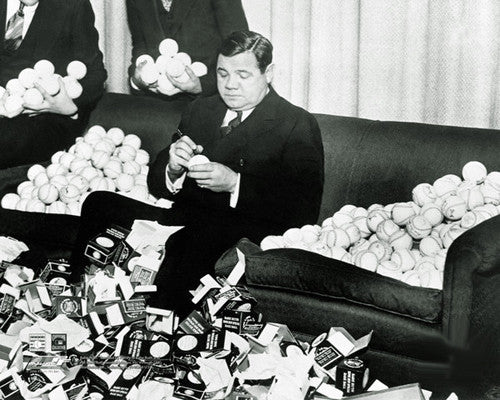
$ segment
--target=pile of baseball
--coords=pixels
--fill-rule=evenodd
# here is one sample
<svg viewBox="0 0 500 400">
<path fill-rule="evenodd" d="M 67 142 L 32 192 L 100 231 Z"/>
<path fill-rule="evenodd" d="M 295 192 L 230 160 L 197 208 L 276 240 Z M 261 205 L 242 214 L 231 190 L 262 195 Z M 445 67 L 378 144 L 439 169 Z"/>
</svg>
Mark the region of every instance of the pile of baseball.
<svg viewBox="0 0 500 400">
<path fill-rule="evenodd" d="M 124 133 L 120 128 L 114 127 L 107 131 L 99 125 L 91 126 L 84 136 L 77 138 L 75 144 L 66 151 L 58 151 L 51 158 L 51 164 L 47 167 L 37 164 L 30 167 L 27 173 L 28 180 L 19 184 L 17 188 L 17 193 L 7 193 L 0 202 L 3 208 L 22 211 L 80 215 L 81 205 L 90 192 L 99 190 L 116 192 L 143 202 L 154 204 L 158 201 L 149 194 L 147 186 L 147 175 L 150 156 L 145 150 L 141 149 L 141 140 L 137 135 Z"/>
<path fill-rule="evenodd" d="M 446 175 L 436 180 L 433 184 L 423 183 L 416 186 L 412 192 L 413 201 L 384 205 L 374 204 L 367 208 L 347 205 L 323 221 L 322 225 L 306 225 L 300 228 L 289 229 L 281 236 L 268 236 L 263 239 L 260 246 L 264 250 L 276 248 L 296 248 L 310 251 L 332 258 L 417 286 L 442 289 L 443 283 L 443 274 L 447 251 L 453 241 L 467 230 L 500 213 L 500 172 L 492 172 L 488 173 L 484 165 L 476 161 L 471 161 L 464 166 L 462 171 L 463 179 L 453 174 Z"/>
<path fill-rule="evenodd" d="M 179 46 L 175 40 L 168 38 L 162 41 L 159 45 L 160 56 L 155 60 L 149 55 L 145 54 L 138 57 L 136 61 L 136 67 L 142 64 L 140 72 L 141 79 L 148 85 L 155 88 L 159 92 L 166 95 L 171 96 L 180 92 L 180 90 L 174 86 L 168 77 L 169 76 L 180 82 L 185 82 L 190 80 L 185 67 L 189 67 L 198 78 L 207 74 L 207 68 L 205 64 L 201 62 L 192 62 L 191 58 L 186 52 L 179 52 Z"/>
<path fill-rule="evenodd" d="M 49 60 L 40 60 L 35 64 L 33 68 L 26 68 L 21 71 L 17 78 L 10 79 L 6 84 L 5 88 L 0 86 L 0 98 L 7 94 L 4 102 L 4 106 L 7 112 L 18 114 L 24 110 L 23 104 L 35 105 L 39 105 L 45 100 L 40 90 L 34 85 L 37 84 L 45 90 L 49 95 L 54 96 L 60 91 L 60 86 L 59 81 L 60 75 L 56 74 L 54 65 Z M 66 92 L 70 98 L 74 99 L 79 98 L 83 91 L 82 85 L 78 81 L 84 78 L 87 72 L 86 64 L 76 60 L 71 62 L 67 66 L 67 76 L 62 77 Z"/>
</svg>

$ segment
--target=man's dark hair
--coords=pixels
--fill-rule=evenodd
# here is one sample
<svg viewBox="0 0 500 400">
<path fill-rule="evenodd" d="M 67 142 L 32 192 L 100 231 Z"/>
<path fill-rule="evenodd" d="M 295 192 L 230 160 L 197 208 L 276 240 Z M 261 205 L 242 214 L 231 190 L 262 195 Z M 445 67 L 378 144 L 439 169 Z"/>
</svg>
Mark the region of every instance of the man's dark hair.
<svg viewBox="0 0 500 400">
<path fill-rule="evenodd" d="M 273 47 L 270 41 L 259 33 L 248 31 L 236 31 L 232 33 L 222 42 L 219 53 L 224 56 L 229 57 L 242 53 L 246 51 L 251 51 L 256 57 L 258 66 L 261 72 L 264 73 L 266 69 L 272 62 L 272 55 Z"/>
</svg>

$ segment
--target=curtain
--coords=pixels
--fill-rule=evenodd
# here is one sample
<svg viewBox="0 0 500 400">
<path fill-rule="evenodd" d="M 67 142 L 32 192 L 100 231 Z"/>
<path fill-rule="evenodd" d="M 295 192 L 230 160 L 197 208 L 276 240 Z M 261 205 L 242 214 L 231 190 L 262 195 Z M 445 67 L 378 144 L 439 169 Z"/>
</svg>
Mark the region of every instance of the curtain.
<svg viewBox="0 0 500 400">
<path fill-rule="evenodd" d="M 438 124 L 493 128 L 500 128 L 500 1 L 496 0 L 270 0 L 243 0 L 250 28 L 261 33 L 270 39 L 274 46 L 275 75 L 274 86 L 280 94 L 292 102 L 313 112 L 386 120 L 411 121 Z M 127 92 L 126 71 L 130 57 L 130 35 L 127 28 L 124 0 L 91 0 L 97 15 L 96 24 L 101 34 L 101 42 L 109 75 L 108 91 Z"/>
</svg>

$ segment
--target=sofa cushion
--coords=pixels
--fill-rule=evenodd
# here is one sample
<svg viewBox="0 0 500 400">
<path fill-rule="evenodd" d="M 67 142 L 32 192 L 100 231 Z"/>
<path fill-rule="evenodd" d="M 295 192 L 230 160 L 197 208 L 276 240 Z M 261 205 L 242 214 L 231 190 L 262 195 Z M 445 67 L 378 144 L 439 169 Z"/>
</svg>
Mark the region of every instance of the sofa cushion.
<svg viewBox="0 0 500 400">
<path fill-rule="evenodd" d="M 376 308 L 407 317 L 431 323 L 440 323 L 442 306 L 442 291 L 428 288 L 414 287 L 400 281 L 377 274 L 334 259 L 327 258 L 317 254 L 297 249 L 274 249 L 247 255 L 246 260 L 246 280 L 249 286 L 258 286 L 310 294 L 311 295 L 341 299 Z"/>
</svg>

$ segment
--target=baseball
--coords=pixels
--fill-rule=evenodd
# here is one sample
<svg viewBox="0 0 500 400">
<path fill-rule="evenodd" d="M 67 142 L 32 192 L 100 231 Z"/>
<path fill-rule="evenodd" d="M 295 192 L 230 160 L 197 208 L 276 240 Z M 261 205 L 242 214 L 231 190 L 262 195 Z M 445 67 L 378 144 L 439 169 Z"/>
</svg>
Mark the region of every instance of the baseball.
<svg viewBox="0 0 500 400">
<path fill-rule="evenodd" d="M 433 187 L 435 192 L 438 197 L 447 197 L 453 195 L 455 195 L 457 190 L 457 185 L 451 180 L 444 178 L 439 178 L 434 182 Z"/>
<path fill-rule="evenodd" d="M 114 151 L 116 147 L 110 138 L 104 138 L 97 142 L 94 146 L 94 151 L 103 151 L 107 152 L 111 155 Z"/>
<path fill-rule="evenodd" d="M 456 195 L 451 195 L 445 199 L 442 205 L 442 211 L 444 215 L 447 219 L 454 220 L 459 220 L 464 216 L 467 211 L 467 206 L 464 200 L 460 197 Z"/>
<path fill-rule="evenodd" d="M 2 197 L 1 204 L 2 208 L 6 209 L 10 209 L 14 210 L 15 209 L 17 204 L 21 199 L 21 198 L 18 194 L 12 193 L 7 193 Z"/>
<path fill-rule="evenodd" d="M 442 212 L 440 207 L 433 203 L 427 203 L 422 206 L 422 207 L 420 211 L 420 215 L 424 217 L 433 227 L 439 225 L 443 220 L 444 216 Z"/>
<path fill-rule="evenodd" d="M 145 84 L 150 85 L 154 83 L 158 80 L 159 74 L 159 72 L 155 64 L 153 62 L 152 64 L 148 63 L 148 64 L 143 65 L 140 71 L 140 77 Z"/>
<path fill-rule="evenodd" d="M 368 226 L 367 217 L 365 216 L 359 216 L 354 219 L 353 224 L 359 229 L 361 237 L 363 238 L 367 238 L 371 235 L 371 231 Z"/>
<path fill-rule="evenodd" d="M 377 257 L 378 262 L 389 260 L 391 256 L 392 252 L 392 250 L 390 244 L 384 241 L 378 240 L 373 242 L 372 242 L 369 246 L 368 250 L 375 254 Z"/>
<path fill-rule="evenodd" d="M 180 89 L 176 88 L 170 80 L 166 75 L 160 74 L 157 81 L 157 88 L 159 92 L 165 95 L 170 96 L 171 96 L 180 92 Z"/>
<path fill-rule="evenodd" d="M 348 213 L 346 213 L 339 211 L 332 215 L 332 222 L 334 226 L 339 227 L 345 224 L 354 222 L 352 216 Z"/>
<path fill-rule="evenodd" d="M 185 66 L 181 60 L 175 58 L 171 58 L 166 65 L 165 70 L 167 74 L 175 78 L 180 76 L 184 73 L 185 69 Z"/>
<path fill-rule="evenodd" d="M 417 271 L 405 271 L 407 272 L 403 272 L 401 279 L 404 282 L 412 286 L 421 286 L 421 284 L 419 274 Z"/>
<path fill-rule="evenodd" d="M 20 211 L 27 211 L 27 204 L 32 200 L 30 199 L 20 199 L 17 203 L 15 207 L 15 210 Z"/>
<path fill-rule="evenodd" d="M 62 154 L 58 162 L 66 168 L 69 169 L 72 161 L 75 159 L 75 155 L 70 153 L 65 153 L 63 154 Z"/>
<path fill-rule="evenodd" d="M 365 217 L 368 215 L 368 211 L 365 208 L 361 207 L 356 207 L 355 210 L 353 210 L 351 214 L 352 214 L 353 218 L 355 219 L 362 216 Z"/>
<path fill-rule="evenodd" d="M 392 261 L 401 267 L 401 271 L 405 272 L 411 269 L 415 266 L 416 261 L 414 255 L 410 250 L 406 249 L 396 249 L 391 256 L 391 261 Z"/>
<path fill-rule="evenodd" d="M 421 253 L 425 256 L 433 256 L 438 253 L 438 251 L 442 249 L 442 245 L 441 240 L 433 236 L 427 236 L 422 239 L 419 244 L 419 248 Z"/>
<path fill-rule="evenodd" d="M 64 166 L 63 165 L 58 163 L 54 163 L 49 165 L 46 170 L 46 173 L 49 178 L 49 179 L 54 177 L 58 175 L 65 175 L 68 173 L 68 169 Z"/>
<path fill-rule="evenodd" d="M 136 60 L 135 65 L 138 66 L 143 63 L 148 64 L 153 64 L 155 63 L 154 58 L 147 54 L 143 54 L 136 58 Z"/>
<path fill-rule="evenodd" d="M 71 202 L 66 205 L 67 209 L 67 213 L 71 215 L 80 216 L 81 210 L 81 203 L 78 201 L 73 201 L 75 202 Z"/>
<path fill-rule="evenodd" d="M 327 242 L 328 247 L 332 248 L 336 246 L 346 249 L 349 247 L 350 243 L 350 239 L 346 232 L 343 230 L 338 228 L 334 228 L 333 230 L 328 232 L 326 239 L 326 244 Z"/>
<path fill-rule="evenodd" d="M 368 250 L 371 243 L 368 240 L 364 239 L 360 239 L 359 241 L 352 245 L 349 249 L 350 254 L 353 256 L 364 250 Z"/>
<path fill-rule="evenodd" d="M 330 249 L 330 257 L 334 259 L 348 263 L 352 263 L 352 257 L 345 249 L 341 247 L 336 246 Z"/>
<path fill-rule="evenodd" d="M 395 223 L 400 226 L 403 226 L 407 224 L 411 217 L 415 216 L 416 212 L 412 204 L 408 202 L 404 203 L 405 202 L 401 202 L 395 204 L 392 210 L 392 218 Z"/>
<path fill-rule="evenodd" d="M 147 175 L 139 174 L 134 176 L 134 184 L 137 185 L 147 186 Z M 127 173 L 125 170 L 124 168 L 124 172 Z"/>
<path fill-rule="evenodd" d="M 55 202 L 47 206 L 47 213 L 54 214 L 66 214 L 67 210 L 66 204 L 61 201 L 55 201 Z"/>
<path fill-rule="evenodd" d="M 80 190 L 74 185 L 70 184 L 60 189 L 59 194 L 60 200 L 64 203 L 68 204 L 69 203 L 78 201 L 80 197 L 81 193 Z"/>
<path fill-rule="evenodd" d="M 90 191 L 96 191 L 100 190 L 105 191 L 109 190 L 109 183 L 107 179 L 103 177 L 94 177 L 90 182 Z"/>
<path fill-rule="evenodd" d="M 121 173 L 116 179 L 116 186 L 119 191 L 126 192 L 130 191 L 134 185 L 134 178 L 130 175 L 125 173 Z"/>
<path fill-rule="evenodd" d="M 475 161 L 469 161 L 462 169 L 462 175 L 465 180 L 472 181 L 478 183 L 482 182 L 487 176 L 487 171 L 485 166 L 481 162 Z"/>
<path fill-rule="evenodd" d="M 86 179 L 89 182 L 91 182 L 94 178 L 99 177 L 101 176 L 100 171 L 102 174 L 102 172 L 91 166 L 87 166 L 80 171 L 79 175 Z"/>
<path fill-rule="evenodd" d="M 110 160 L 110 154 L 106 151 L 100 150 L 96 150 L 92 155 L 91 160 L 93 167 L 100 169 L 103 169 Z"/>
<path fill-rule="evenodd" d="M 495 206 L 500 204 L 500 191 L 497 190 L 491 185 L 485 181 L 479 188 L 481 192 L 482 196 L 483 194 L 484 203 L 489 204 L 495 205 Z"/>
<path fill-rule="evenodd" d="M 47 205 L 52 203 L 57 200 L 59 196 L 59 192 L 56 186 L 49 183 L 45 183 L 39 187 L 38 193 L 38 197 L 43 203 L 47 204 Z"/>
<path fill-rule="evenodd" d="M 282 236 L 271 236 L 273 235 L 265 237 L 262 241 L 261 240 L 260 246 L 262 250 L 266 250 L 279 248 L 283 248 L 284 246 L 284 242 Z"/>
<path fill-rule="evenodd" d="M 412 197 L 414 202 L 420 206 L 422 206 L 427 203 L 432 203 L 436 198 L 436 194 L 434 190 L 433 186 L 428 183 L 421 183 L 415 187 L 412 191 Z"/>
<path fill-rule="evenodd" d="M 188 163 L 188 168 L 190 168 L 196 165 L 205 164 L 210 162 L 210 160 L 205 156 L 201 154 L 197 154 L 192 157 L 191 158 Z"/>
<path fill-rule="evenodd" d="M 16 193 L 21 197 L 27 198 L 28 197 L 32 198 L 31 197 L 26 195 L 26 194 L 31 193 L 32 189 L 34 186 L 32 182 L 30 181 L 24 181 L 18 185 L 16 189 Z M 23 197 L 23 193 L 27 193 L 24 195 Z"/>
<path fill-rule="evenodd" d="M 50 61 L 42 59 L 35 63 L 34 67 L 33 68 L 36 73 L 40 76 L 43 77 L 47 77 L 53 75 L 55 72 L 55 68 L 53 64 Z"/>
<path fill-rule="evenodd" d="M 408 233 L 415 239 L 420 239 L 424 238 L 429 235 L 432 229 L 431 223 L 424 217 L 420 215 L 415 216 L 411 217 L 406 227 Z"/>
<path fill-rule="evenodd" d="M 106 135 L 110 138 L 115 145 L 115 146 L 119 146 L 123 141 L 125 136 L 123 130 L 117 127 L 113 127 L 108 130 Z"/>
<path fill-rule="evenodd" d="M 111 160 L 104 166 L 103 170 L 105 176 L 114 179 L 116 179 L 122 171 L 122 166 L 120 161 L 116 160 Z"/>
<path fill-rule="evenodd" d="M 51 162 L 52 164 L 56 164 L 60 163 L 60 160 L 63 155 L 63 154 L 67 154 L 63 151 L 58 151 L 52 155 L 51 158 Z"/>
<path fill-rule="evenodd" d="M 72 78 L 70 77 L 65 77 L 66 78 L 70 78 L 72 79 L 66 79 L 65 81 L 63 77 L 63 79 L 65 84 L 65 88 L 68 95 L 71 99 L 76 99 L 80 97 L 83 92 L 83 88 L 81 84 L 77 81 Z"/>
<path fill-rule="evenodd" d="M 431 269 L 423 271 L 418 271 L 420 283 L 422 287 L 432 288 L 435 289 L 442 290 L 443 285 L 443 281 L 441 275 L 439 271 L 435 269 Z"/>
<path fill-rule="evenodd" d="M 434 264 L 437 270 L 441 272 L 443 272 L 445 268 L 446 257 L 447 253 L 447 249 L 441 249 L 434 257 Z"/>
<path fill-rule="evenodd" d="M 136 154 L 137 152 L 135 148 L 129 145 L 123 145 L 117 149 L 118 151 L 117 155 L 119 160 L 122 162 L 130 161 L 135 160 Z"/>
<path fill-rule="evenodd" d="M 122 143 L 123 146 L 127 145 L 132 146 L 135 150 L 139 150 L 141 146 L 141 140 L 137 135 L 133 134 L 129 134 L 125 136 Z"/>
<path fill-rule="evenodd" d="M 23 96 L 23 99 L 26 104 L 33 105 L 37 106 L 42 104 L 44 100 L 44 98 L 40 91 L 36 88 L 31 88 L 27 89 Z"/>
<path fill-rule="evenodd" d="M 124 173 L 135 176 L 135 175 L 140 174 L 140 165 L 135 161 L 127 161 L 123 163 L 122 168 Z"/>
<path fill-rule="evenodd" d="M 188 66 L 192 64 L 192 60 L 190 56 L 187 53 L 183 52 L 179 52 L 173 56 L 173 58 L 178 60 L 183 63 L 184 66 Z"/>
<path fill-rule="evenodd" d="M 492 171 L 487 175 L 484 182 L 492 186 L 495 190 L 500 191 L 500 172 L 496 171 Z"/>
<path fill-rule="evenodd" d="M 44 172 L 39 172 L 41 173 L 37 174 L 33 181 L 33 182 L 36 187 L 39 187 L 49 182 L 49 179 L 46 173 Z"/>
<path fill-rule="evenodd" d="M 18 77 L 19 81 L 26 89 L 33 88 L 34 84 L 37 79 L 37 74 L 33 68 L 25 68 L 19 73 Z"/>
<path fill-rule="evenodd" d="M 74 186 L 78 189 L 80 193 L 86 192 L 88 190 L 89 186 L 90 185 L 88 180 L 84 177 L 80 175 L 76 175 L 70 179 L 68 183 L 72 186 Z"/>
<path fill-rule="evenodd" d="M 161 55 L 164 55 L 168 57 L 172 57 L 178 52 L 179 48 L 178 44 L 175 40 L 170 38 L 165 38 L 167 39 L 162 40 L 159 45 L 159 51 Z"/>
<path fill-rule="evenodd" d="M 358 227 L 352 223 L 345 223 L 347 224 L 343 224 L 340 228 L 345 231 L 349 238 L 350 242 L 351 245 L 361 239 L 361 233 Z"/>
<path fill-rule="evenodd" d="M 308 245 L 312 243 L 317 241 L 319 237 L 320 231 L 319 227 L 317 227 L 313 225 L 305 225 L 300 228 L 300 230 L 302 235 L 302 239 L 304 243 Z"/>
<path fill-rule="evenodd" d="M 6 83 L 5 88 L 11 95 L 16 95 L 21 97 L 25 94 L 26 89 L 19 79 L 15 78 L 11 79 Z"/>
<path fill-rule="evenodd" d="M 56 175 L 52 177 L 49 182 L 58 188 L 59 191 L 60 189 L 68 184 L 68 180 L 65 175 Z"/>
<path fill-rule="evenodd" d="M 87 68 L 83 62 L 76 60 L 75 60 L 68 63 L 66 71 L 67 71 L 67 75 L 79 80 L 83 79 L 86 76 L 87 72 Z"/>
<path fill-rule="evenodd" d="M 26 211 L 31 212 L 45 213 L 46 207 L 44 203 L 38 199 L 29 199 L 29 200 L 26 205 Z"/>
<path fill-rule="evenodd" d="M 78 157 L 76 157 L 71 161 L 69 170 L 75 174 L 79 174 L 82 170 L 90 165 L 89 161 L 85 159 Z"/>
<path fill-rule="evenodd" d="M 382 209 L 373 209 L 368 213 L 367 218 L 367 225 L 371 232 L 376 232 L 378 224 L 390 218 L 389 214 L 384 210 Z"/>
<path fill-rule="evenodd" d="M 4 106 L 5 110 L 9 113 L 13 113 L 20 112 L 23 107 L 24 102 L 23 98 L 19 95 L 10 95 L 5 99 Z"/>
<path fill-rule="evenodd" d="M 191 64 L 190 67 L 193 72 L 197 77 L 201 77 L 207 74 L 208 72 L 207 66 L 204 63 L 196 61 Z"/>
<path fill-rule="evenodd" d="M 374 253 L 368 250 L 366 250 L 357 254 L 354 258 L 354 264 L 359 267 L 373 272 L 377 269 L 378 262 L 377 257 Z"/>
<path fill-rule="evenodd" d="M 479 206 L 484 205 L 485 201 L 482 193 L 480 187 L 475 185 L 474 187 L 462 190 L 458 192 L 459 197 L 460 197 L 464 200 L 466 204 L 467 210 L 471 210 Z"/>
<path fill-rule="evenodd" d="M 53 75 L 49 76 L 45 76 L 39 79 L 38 78 L 38 83 L 49 95 L 53 96 L 55 95 L 60 91 L 60 87 L 58 79 Z"/>
<path fill-rule="evenodd" d="M 378 224 L 376 231 L 376 236 L 377 234 L 378 239 L 385 241 L 389 241 L 389 239 L 393 234 L 399 230 L 399 226 L 395 224 L 392 220 L 388 219 L 387 219 Z"/>
<path fill-rule="evenodd" d="M 160 54 L 156 59 L 155 62 L 155 64 L 157 68 L 160 73 L 160 75 L 164 74 L 166 69 L 166 64 L 167 64 L 170 57 L 163 55 Z"/>
<path fill-rule="evenodd" d="M 401 267 L 394 262 L 389 260 L 385 260 L 387 261 L 383 261 L 377 266 L 376 273 L 380 274 L 380 275 L 388 277 L 399 280 L 401 279 L 402 275 Z"/>
</svg>

